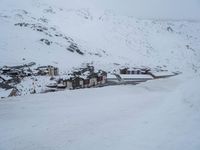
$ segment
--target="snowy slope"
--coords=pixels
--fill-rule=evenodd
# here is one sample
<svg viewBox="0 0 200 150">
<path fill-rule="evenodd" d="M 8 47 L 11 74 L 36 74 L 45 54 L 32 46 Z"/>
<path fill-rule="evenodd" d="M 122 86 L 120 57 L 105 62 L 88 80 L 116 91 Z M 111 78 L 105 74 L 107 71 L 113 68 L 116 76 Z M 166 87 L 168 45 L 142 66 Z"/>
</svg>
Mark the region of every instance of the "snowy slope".
<svg viewBox="0 0 200 150">
<path fill-rule="evenodd" d="M 27 149 L 32 150 L 36 149 L 43 150 L 51 149 L 62 150 L 80 150 L 84 149 L 107 150 L 137 149 L 142 150 L 175 150 L 179 149 L 184 150 L 199 150 L 200 146 L 199 140 L 200 138 L 199 126 L 200 122 L 200 113 L 199 90 L 200 81 L 198 76 L 190 80 L 185 80 L 185 77 L 180 76 L 175 78 L 153 81 L 135 86 L 121 86 L 60 92 L 39 95 L 11 98 L 6 99 L 0 102 L 0 149 L 5 150 L 23 150 Z"/>
<path fill-rule="evenodd" d="M 116 15 L 113 11 L 94 9 L 93 4 L 88 2 L 81 4 L 78 1 L 65 3 L 57 3 L 53 1 L 40 1 L 32 0 L 16 2 L 4 0 L 0 8 L 0 22 L 1 26 L 0 31 L 1 32 L 0 39 L 1 42 L 0 47 L 1 54 L 0 65 L 9 65 L 35 61 L 39 65 L 52 64 L 64 70 L 68 69 L 74 66 L 78 66 L 83 63 L 93 62 L 97 66 L 107 69 L 115 67 L 114 63 L 133 66 L 134 65 L 139 66 L 143 65 L 151 67 L 166 65 L 168 69 L 185 72 L 190 71 L 194 72 L 200 68 L 200 22 L 196 21 L 166 20 L 146 19 L 138 19 L 131 17 Z M 71 43 L 75 43 L 84 55 L 67 50 Z M 37 31 L 38 26 L 45 28 L 44 32 Z M 41 39 L 47 39 L 51 45 L 46 45 Z M 24 23 L 29 25 L 20 27 L 18 23 Z"/>
<path fill-rule="evenodd" d="M 154 18 L 150 19 L 144 19 L 122 15 L 110 10 L 105 10 L 98 6 L 95 0 L 72 0 L 21 0 L 17 1 L 9 0 L 1 0 L 0 9 L 0 67 L 7 65 L 14 65 L 35 62 L 37 66 L 50 65 L 59 67 L 61 74 L 68 71 L 73 67 L 79 67 L 84 63 L 92 63 L 96 68 L 111 71 L 122 66 L 147 66 L 151 68 L 158 66 L 171 71 L 179 71 L 184 73 L 175 77 L 159 80 L 154 80 L 134 86 L 130 85 L 76 90 L 65 90 L 63 92 L 40 94 L 0 99 L 0 150 L 69 150 L 87 149 L 102 150 L 130 150 L 134 149 L 141 150 L 200 150 L 200 134 L 199 130 L 200 118 L 199 86 L 200 82 L 199 74 L 200 64 L 200 22 L 196 20 L 170 20 Z M 17 88 L 23 91 L 22 95 L 30 94 L 34 85 L 38 86 L 35 92 L 40 93 L 49 81 L 49 77 L 36 77 L 24 78 Z M 7 97 L 11 90 L 5 91 L 0 88 L 0 97 Z M 71 51 L 70 47 L 76 47 Z"/>
</svg>

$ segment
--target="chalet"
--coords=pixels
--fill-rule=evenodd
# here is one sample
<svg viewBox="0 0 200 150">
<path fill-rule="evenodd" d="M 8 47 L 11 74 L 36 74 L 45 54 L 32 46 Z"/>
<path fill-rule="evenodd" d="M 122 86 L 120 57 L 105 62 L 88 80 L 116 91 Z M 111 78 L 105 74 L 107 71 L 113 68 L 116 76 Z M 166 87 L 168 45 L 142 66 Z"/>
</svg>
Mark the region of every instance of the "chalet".
<svg viewBox="0 0 200 150">
<path fill-rule="evenodd" d="M 84 86 L 84 79 L 80 77 L 75 77 L 70 79 L 72 80 L 72 85 L 73 89 L 79 88 L 83 88 Z"/>
<path fill-rule="evenodd" d="M 42 66 L 40 67 L 39 67 L 35 70 L 38 70 L 37 75 L 42 75 L 43 76 L 48 74 L 48 66 Z"/>
<path fill-rule="evenodd" d="M 89 78 L 85 78 L 84 81 L 84 88 L 89 88 L 90 84 L 90 79 Z"/>
<path fill-rule="evenodd" d="M 58 80 L 57 85 L 58 83 L 58 88 L 66 88 L 71 89 L 86 88 L 93 87 L 99 85 L 105 84 L 107 81 L 107 73 L 105 71 L 99 70 L 98 72 L 94 72 L 94 68 L 90 66 L 87 66 L 87 68 L 83 68 L 74 70 L 74 72 L 73 72 L 66 77 L 62 77 L 62 78 Z"/>
<path fill-rule="evenodd" d="M 58 83 L 58 88 L 63 88 L 72 89 L 83 88 L 84 86 L 84 79 L 80 77 L 76 76 L 75 77 L 71 77 L 68 79 L 63 79 L 65 80 L 61 79 L 59 80 Z"/>
<path fill-rule="evenodd" d="M 73 85 L 73 81 L 69 79 L 70 80 L 65 80 L 65 84 L 68 89 L 74 89 Z"/>
<path fill-rule="evenodd" d="M 37 68 L 38 72 L 37 74 L 39 75 L 43 75 L 56 76 L 60 73 L 59 72 L 58 68 L 51 66 L 42 66 Z"/>
<path fill-rule="evenodd" d="M 90 73 L 94 73 L 94 67 L 89 65 L 86 67 L 84 67 L 79 69 L 75 69 L 73 72 L 74 75 L 78 75 L 79 76 L 89 72 Z"/>
<path fill-rule="evenodd" d="M 98 75 L 97 80 L 98 84 L 105 84 L 107 80 L 107 73 L 104 71 L 100 70 L 98 73 Z"/>
<path fill-rule="evenodd" d="M 48 72 L 49 74 L 47 75 L 51 76 L 55 76 L 59 75 L 59 71 L 58 68 L 51 66 L 48 67 Z"/>
<path fill-rule="evenodd" d="M 148 68 L 123 68 L 121 69 L 120 70 L 120 74 L 149 74 L 147 73 L 151 70 Z"/>
<path fill-rule="evenodd" d="M 96 86 L 98 83 L 97 78 L 98 80 L 98 74 L 96 73 L 92 73 L 88 76 L 89 80 L 89 87 Z"/>
</svg>

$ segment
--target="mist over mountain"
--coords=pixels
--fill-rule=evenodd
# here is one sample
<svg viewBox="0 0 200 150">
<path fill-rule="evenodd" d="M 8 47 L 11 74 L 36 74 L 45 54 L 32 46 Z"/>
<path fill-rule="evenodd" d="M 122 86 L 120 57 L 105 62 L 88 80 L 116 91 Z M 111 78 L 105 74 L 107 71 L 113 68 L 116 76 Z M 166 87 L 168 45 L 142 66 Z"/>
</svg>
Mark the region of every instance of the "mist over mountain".
<svg viewBox="0 0 200 150">
<path fill-rule="evenodd" d="M 37 7 L 39 3 L 43 5 L 52 5 L 58 7 L 66 8 L 70 9 L 87 8 L 95 10 L 93 11 L 98 11 L 111 10 L 118 14 L 122 15 L 133 16 L 139 18 L 143 18 L 160 19 L 193 20 L 200 20 L 200 2 L 197 0 L 142 0 L 108 0 L 110 1 L 102 0 L 84 0 L 84 2 L 80 0 L 56 0 L 58 1 L 52 0 L 41 0 L 43 1 L 36 0 L 32 0 L 22 1 L 24 0 L 17 1 L 7 0 L 2 0 L 1 3 L 1 8 L 18 7 L 23 9 L 24 8 L 29 8 L 30 5 L 34 5 Z"/>
</svg>

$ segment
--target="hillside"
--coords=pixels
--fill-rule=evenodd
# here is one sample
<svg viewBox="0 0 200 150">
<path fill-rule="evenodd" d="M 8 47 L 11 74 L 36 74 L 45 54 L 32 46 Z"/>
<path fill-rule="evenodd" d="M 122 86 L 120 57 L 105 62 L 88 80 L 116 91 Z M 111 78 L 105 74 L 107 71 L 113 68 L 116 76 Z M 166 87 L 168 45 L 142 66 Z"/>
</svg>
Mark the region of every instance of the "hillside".
<svg viewBox="0 0 200 150">
<path fill-rule="evenodd" d="M 137 19 L 132 17 L 116 15 L 114 12 L 106 10 L 95 10 L 91 8 L 82 8 L 78 6 L 74 9 L 70 9 L 70 4 L 62 7 L 52 2 L 40 2 L 31 0 L 17 4 L 14 2 L 3 2 L 0 11 L 0 16 L 1 32 L 0 39 L 1 43 L 0 47 L 1 53 L 0 66 L 21 64 L 28 62 L 35 62 L 39 65 L 52 65 L 57 66 L 64 71 L 80 64 L 93 62 L 94 65 L 108 70 L 116 67 L 115 64 L 135 66 L 147 66 L 151 67 L 160 66 L 167 66 L 168 69 L 184 72 L 190 71 L 195 72 L 200 68 L 200 54 L 199 50 L 200 44 L 200 22 L 196 21 L 176 20 Z M 75 45 L 76 49 L 69 49 Z M 6 5 L 10 7 L 5 8 Z"/>
<path fill-rule="evenodd" d="M 0 9 L 0 150 L 134 150 L 200 150 L 200 134 L 199 130 L 200 118 L 200 92 L 200 29 L 199 2 L 192 0 L 148 0 L 126 0 L 122 1 L 108 0 L 75 0 L 71 1 L 67 0 L 1 0 Z"/>
</svg>

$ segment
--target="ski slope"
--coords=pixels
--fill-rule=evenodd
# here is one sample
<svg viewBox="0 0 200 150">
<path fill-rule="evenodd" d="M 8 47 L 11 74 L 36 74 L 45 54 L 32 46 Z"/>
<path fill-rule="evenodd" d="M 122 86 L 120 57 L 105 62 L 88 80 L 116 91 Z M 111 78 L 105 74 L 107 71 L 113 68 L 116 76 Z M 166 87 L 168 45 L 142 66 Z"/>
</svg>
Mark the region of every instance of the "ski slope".
<svg viewBox="0 0 200 150">
<path fill-rule="evenodd" d="M 117 8 L 111 9 L 102 9 L 95 1 L 87 0 L 83 2 L 79 0 L 68 1 L 64 0 L 22 0 L 18 1 L 8 0 L 1 0 L 0 11 L 0 68 L 5 65 L 19 65 L 35 61 L 36 66 L 51 65 L 58 67 L 62 76 L 74 67 L 78 67 L 89 62 L 97 69 L 102 69 L 108 72 L 123 67 L 136 67 L 145 66 L 151 68 L 160 67 L 171 72 L 175 71 L 182 72 L 182 74 L 171 78 L 150 81 L 137 85 L 111 86 L 107 87 L 76 90 L 66 90 L 62 92 L 30 95 L 18 97 L 0 99 L 0 150 L 89 150 L 134 150 L 200 150 L 200 144 L 200 110 L 199 91 L 200 80 L 199 76 L 200 62 L 200 23 L 196 13 L 190 19 L 184 18 L 188 11 L 184 11 L 188 2 L 184 1 L 185 7 L 180 6 L 185 13 L 170 19 L 155 17 L 147 18 L 121 14 L 120 12 L 114 13 Z M 26 78 L 17 86 L 25 88 L 24 95 L 30 92 L 33 78 Z M 37 82 L 40 87 L 39 92 L 49 81 L 49 77 L 38 77 Z M 6 97 L 11 92 L 0 89 L 0 97 Z M 69 50 L 71 45 L 76 45 L 79 49 Z M 196 5 L 190 12 L 195 12 L 198 6 Z M 177 0 L 173 9 L 179 4 Z M 149 10 L 151 5 L 145 5 Z M 158 6 L 156 10 L 162 10 Z"/>
<path fill-rule="evenodd" d="M 120 150 L 124 149 L 129 150 L 135 149 L 144 150 L 169 150 L 167 149 L 175 150 L 179 149 L 186 150 L 198 150 L 200 146 L 199 140 L 200 136 L 199 126 L 200 122 L 200 110 L 199 93 L 198 88 L 200 84 L 199 76 L 188 81 L 181 77 L 152 81 L 135 86 L 121 86 L 91 89 L 87 89 L 54 93 L 21 97 L 11 98 L 6 99 L 0 102 L 0 149 L 5 150 L 33 150 L 37 149 L 42 150 L 52 149 L 61 150 L 81 150 L 85 149 L 106 150 Z"/>
</svg>

